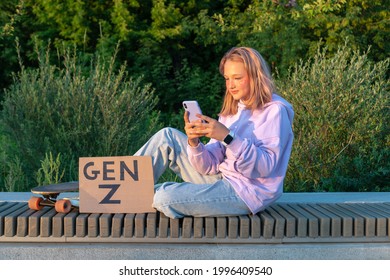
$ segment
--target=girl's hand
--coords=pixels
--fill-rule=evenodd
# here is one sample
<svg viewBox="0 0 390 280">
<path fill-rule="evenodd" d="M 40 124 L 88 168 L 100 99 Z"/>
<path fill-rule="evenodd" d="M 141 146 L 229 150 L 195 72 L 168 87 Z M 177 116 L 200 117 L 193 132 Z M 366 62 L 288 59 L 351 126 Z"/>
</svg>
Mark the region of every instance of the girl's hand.
<svg viewBox="0 0 390 280">
<path fill-rule="evenodd" d="M 189 120 L 188 113 L 189 112 L 185 111 L 184 116 L 185 128 L 184 126 L 185 132 L 188 138 L 188 142 L 190 146 L 196 147 L 199 143 L 199 137 L 204 136 L 204 134 L 200 133 L 199 132 L 196 128 L 196 124 L 199 124 L 203 121 L 199 120 L 198 120 L 194 122 L 190 122 Z"/>
<path fill-rule="evenodd" d="M 204 115 L 196 115 L 200 120 L 190 123 L 188 119 L 188 114 L 186 111 L 184 116 L 185 126 L 185 130 L 187 135 L 189 139 L 189 144 L 192 146 L 197 146 L 199 142 L 199 137 L 204 136 L 215 139 L 221 141 L 225 139 L 229 132 L 229 130 L 226 126 L 214 119 Z M 204 122 L 200 121 L 203 120 Z"/>
</svg>

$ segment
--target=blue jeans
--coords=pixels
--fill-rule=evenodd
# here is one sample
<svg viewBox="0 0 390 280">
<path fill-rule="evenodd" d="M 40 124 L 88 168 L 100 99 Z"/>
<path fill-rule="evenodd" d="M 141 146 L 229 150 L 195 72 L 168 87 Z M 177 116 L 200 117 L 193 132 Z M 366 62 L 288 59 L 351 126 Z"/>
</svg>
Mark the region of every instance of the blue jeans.
<svg viewBox="0 0 390 280">
<path fill-rule="evenodd" d="M 221 174 L 213 175 L 203 175 L 197 172 L 189 162 L 186 148 L 187 146 L 187 137 L 184 133 L 172 128 L 164 128 L 151 137 L 148 142 L 135 153 L 136 156 L 142 156 L 147 155 L 152 157 L 154 177 L 155 184 L 168 167 L 185 182 L 180 183 L 174 182 L 167 182 L 155 185 L 155 192 L 153 206 L 170 218 L 179 218 L 185 216 L 193 216 L 197 217 L 239 215 L 249 214 L 251 212 L 246 205 L 236 193 L 230 183 L 223 178 Z"/>
</svg>

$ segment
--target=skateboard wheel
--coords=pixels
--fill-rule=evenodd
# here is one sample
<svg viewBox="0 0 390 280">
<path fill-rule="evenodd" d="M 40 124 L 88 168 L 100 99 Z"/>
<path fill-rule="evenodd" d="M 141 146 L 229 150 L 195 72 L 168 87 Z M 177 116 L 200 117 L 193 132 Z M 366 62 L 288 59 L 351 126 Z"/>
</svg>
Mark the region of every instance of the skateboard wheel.
<svg viewBox="0 0 390 280">
<path fill-rule="evenodd" d="M 34 196 L 29 199 L 28 204 L 29 208 L 33 210 L 40 210 L 44 207 L 40 204 L 43 199 L 44 198 L 39 197 L 36 197 Z"/>
<path fill-rule="evenodd" d="M 56 201 L 55 206 L 55 210 L 58 212 L 62 213 L 66 213 L 70 212 L 71 208 L 71 202 L 68 200 L 61 199 L 61 200 Z"/>
</svg>

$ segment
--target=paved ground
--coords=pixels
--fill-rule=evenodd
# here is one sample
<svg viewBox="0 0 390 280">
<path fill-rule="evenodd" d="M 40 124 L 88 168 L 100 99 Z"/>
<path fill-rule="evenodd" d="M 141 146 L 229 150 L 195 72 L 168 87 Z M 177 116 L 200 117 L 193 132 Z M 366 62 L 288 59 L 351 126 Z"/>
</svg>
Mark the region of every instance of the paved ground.
<svg viewBox="0 0 390 280">
<path fill-rule="evenodd" d="M 0 243 L 0 260 L 14 259 L 23 260 L 32 260 L 36 259 L 43 260 L 123 260 L 127 259 L 132 260 L 390 260 L 390 243 L 385 243 L 374 244 L 370 243 L 350 244 L 346 243 L 338 244 L 276 244 L 272 245 L 266 244 L 256 245 L 244 244 L 240 245 L 214 244 L 108 244 L 40 244 L 32 243 L 28 244 L 6 243 Z"/>
</svg>

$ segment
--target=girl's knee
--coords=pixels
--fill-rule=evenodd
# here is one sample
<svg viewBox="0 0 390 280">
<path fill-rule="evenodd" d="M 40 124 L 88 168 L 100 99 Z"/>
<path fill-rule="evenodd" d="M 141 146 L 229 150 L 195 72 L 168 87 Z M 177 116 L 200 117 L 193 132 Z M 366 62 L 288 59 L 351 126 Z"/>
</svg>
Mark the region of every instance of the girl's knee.
<svg viewBox="0 0 390 280">
<path fill-rule="evenodd" d="M 183 214 L 179 213 L 174 209 L 171 207 L 172 197 L 171 192 L 169 191 L 162 190 L 160 189 L 155 192 L 153 203 L 153 207 L 158 210 L 158 211 L 163 213 L 168 217 L 173 219 L 175 218 L 179 218 L 183 217 Z"/>
<path fill-rule="evenodd" d="M 170 183 L 163 183 L 155 192 L 153 202 L 153 206 L 157 208 L 157 207 L 161 207 L 167 205 L 172 199 L 171 191 L 165 187 Z"/>
</svg>

